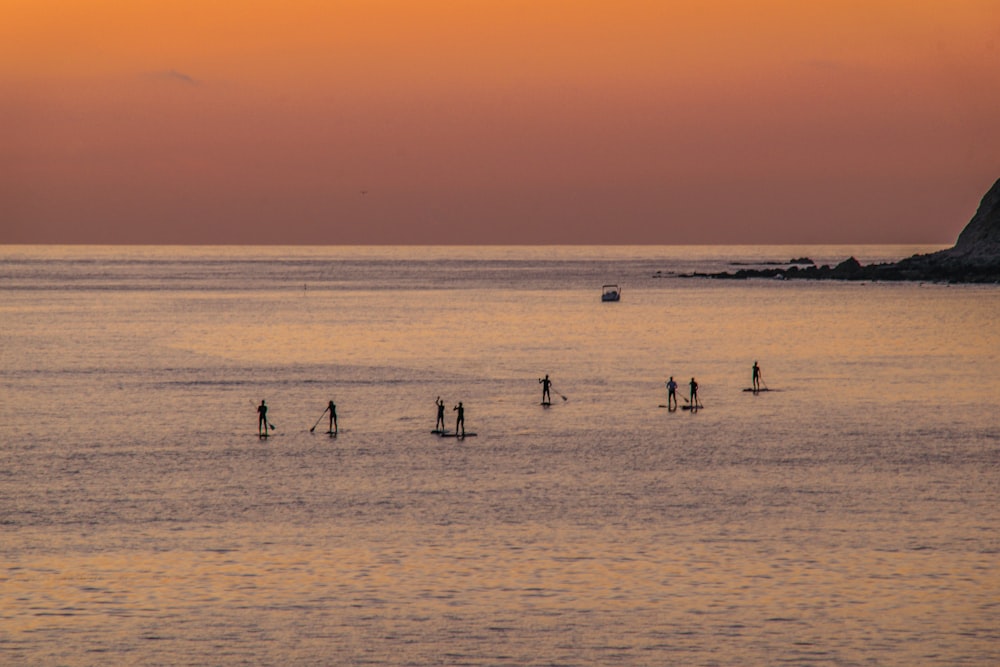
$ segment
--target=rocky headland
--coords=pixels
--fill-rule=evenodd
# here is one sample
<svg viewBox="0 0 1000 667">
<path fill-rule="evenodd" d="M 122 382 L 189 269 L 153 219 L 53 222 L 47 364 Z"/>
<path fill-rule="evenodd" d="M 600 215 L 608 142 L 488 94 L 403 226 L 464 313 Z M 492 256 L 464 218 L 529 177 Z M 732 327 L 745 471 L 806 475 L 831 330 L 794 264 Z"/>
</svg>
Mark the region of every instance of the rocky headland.
<svg viewBox="0 0 1000 667">
<path fill-rule="evenodd" d="M 786 268 L 742 269 L 734 272 L 686 274 L 686 277 L 708 277 L 722 279 L 764 278 L 903 281 L 924 281 L 966 283 L 1000 283 L 1000 180 L 998 180 L 984 196 L 976 213 L 961 233 L 953 247 L 933 253 L 913 256 L 894 263 L 863 265 L 852 256 L 835 266 L 798 265 L 794 261 Z"/>
</svg>

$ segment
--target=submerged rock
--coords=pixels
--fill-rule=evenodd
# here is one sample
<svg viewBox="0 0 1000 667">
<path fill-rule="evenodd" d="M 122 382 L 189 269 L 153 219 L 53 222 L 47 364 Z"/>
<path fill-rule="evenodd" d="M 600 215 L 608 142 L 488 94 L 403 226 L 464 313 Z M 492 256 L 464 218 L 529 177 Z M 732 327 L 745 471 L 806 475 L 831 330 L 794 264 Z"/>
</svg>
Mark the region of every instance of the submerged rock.
<svg viewBox="0 0 1000 667">
<path fill-rule="evenodd" d="M 832 274 L 836 277 L 848 278 L 858 274 L 859 272 L 863 271 L 863 267 L 857 259 L 852 256 L 839 264 L 833 269 Z"/>
</svg>

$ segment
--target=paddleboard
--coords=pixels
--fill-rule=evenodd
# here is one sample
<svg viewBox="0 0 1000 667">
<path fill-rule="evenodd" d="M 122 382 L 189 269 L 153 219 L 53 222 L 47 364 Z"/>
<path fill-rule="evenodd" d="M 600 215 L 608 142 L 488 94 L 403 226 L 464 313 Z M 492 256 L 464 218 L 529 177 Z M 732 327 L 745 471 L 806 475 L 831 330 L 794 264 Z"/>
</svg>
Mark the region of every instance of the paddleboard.
<svg viewBox="0 0 1000 667">
<path fill-rule="evenodd" d="M 678 407 L 676 406 L 670 407 L 670 406 L 662 404 L 661 404 L 657 406 L 659 407 L 657 408 L 666 408 L 672 410 L 674 410 Z"/>
<path fill-rule="evenodd" d="M 463 435 L 464 434 L 447 433 L 441 434 L 441 437 L 454 437 L 460 439 L 467 437 L 476 437 L 478 433 L 471 432 L 467 432 Z"/>
<path fill-rule="evenodd" d="M 449 431 L 445 429 L 446 430 L 442 430 L 436 429 L 429 432 L 432 434 L 441 435 L 445 435 L 449 433 Z"/>
<path fill-rule="evenodd" d="M 703 405 L 693 406 L 689 405 L 680 406 L 682 410 L 699 410 L 704 408 L 704 406 Z"/>
<path fill-rule="evenodd" d="M 552 405 L 552 404 L 553 403 L 544 401 L 540 403 L 541 406 L 548 407 Z"/>
<path fill-rule="evenodd" d="M 743 392 L 750 392 L 754 393 L 767 392 L 772 391 L 771 389 L 765 388 L 754 390 L 756 389 L 750 388 L 745 388 L 744 387 Z"/>
<path fill-rule="evenodd" d="M 328 431 L 325 433 L 329 435 L 332 437 L 337 437 L 338 433 L 339 432 L 332 431 Z"/>
</svg>

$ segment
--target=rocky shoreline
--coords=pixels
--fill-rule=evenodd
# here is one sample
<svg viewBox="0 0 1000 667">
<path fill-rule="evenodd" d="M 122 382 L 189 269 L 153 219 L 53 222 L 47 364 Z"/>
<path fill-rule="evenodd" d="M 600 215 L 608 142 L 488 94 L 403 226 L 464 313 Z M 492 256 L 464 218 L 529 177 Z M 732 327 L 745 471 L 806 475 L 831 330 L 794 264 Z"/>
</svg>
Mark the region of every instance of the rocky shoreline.
<svg viewBox="0 0 1000 667">
<path fill-rule="evenodd" d="M 959 236 L 955 246 L 938 252 L 910 257 L 894 263 L 862 265 L 853 256 L 832 267 L 828 265 L 818 266 L 805 264 L 802 259 L 789 261 L 787 268 L 741 269 L 734 272 L 681 274 L 681 277 L 698 277 L 720 279 L 745 279 L 754 278 L 873 281 L 911 281 L 969 283 L 1000 283 L 1000 179 L 983 197 L 977 212 Z"/>
</svg>

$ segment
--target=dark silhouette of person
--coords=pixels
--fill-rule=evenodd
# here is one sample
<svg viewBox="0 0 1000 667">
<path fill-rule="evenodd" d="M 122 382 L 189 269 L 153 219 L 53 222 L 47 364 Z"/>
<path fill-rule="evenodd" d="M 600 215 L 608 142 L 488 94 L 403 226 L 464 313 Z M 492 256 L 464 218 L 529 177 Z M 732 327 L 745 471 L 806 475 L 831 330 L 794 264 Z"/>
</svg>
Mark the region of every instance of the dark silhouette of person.
<svg viewBox="0 0 1000 667">
<path fill-rule="evenodd" d="M 676 392 L 678 385 L 672 376 L 671 376 L 666 384 L 668 395 L 668 401 L 667 405 L 668 409 L 676 409 L 678 404 Z"/>
<path fill-rule="evenodd" d="M 267 417 L 267 407 L 263 398 L 260 405 L 256 408 L 259 416 L 258 421 L 258 429 L 259 435 L 267 435 L 268 424 Z"/>
<path fill-rule="evenodd" d="M 329 426 L 328 432 L 334 435 L 338 433 L 339 428 L 337 422 L 336 406 L 333 400 L 330 400 L 328 405 L 330 428 Z"/>
<path fill-rule="evenodd" d="M 457 406 L 453 407 L 453 411 L 457 411 L 456 429 L 455 429 L 457 437 L 460 433 L 463 438 L 465 434 L 464 427 L 464 410 L 463 403 L 460 401 Z"/>
<path fill-rule="evenodd" d="M 437 407 L 437 419 L 436 421 L 435 430 L 445 431 L 445 404 L 439 395 L 436 400 L 435 403 Z"/>
<path fill-rule="evenodd" d="M 551 382 L 547 373 L 544 378 L 538 380 L 543 386 L 542 403 L 550 403 L 551 401 L 550 392 Z"/>
<path fill-rule="evenodd" d="M 692 409 L 696 409 L 698 405 L 697 391 L 699 386 L 694 377 L 692 377 L 689 384 L 690 390 L 690 401 Z"/>
<path fill-rule="evenodd" d="M 752 368 L 752 388 L 754 392 L 760 391 L 761 371 L 757 361 L 755 361 Z"/>
</svg>

